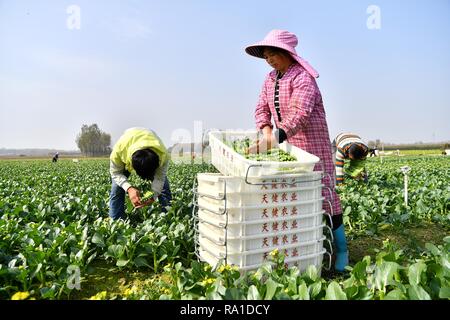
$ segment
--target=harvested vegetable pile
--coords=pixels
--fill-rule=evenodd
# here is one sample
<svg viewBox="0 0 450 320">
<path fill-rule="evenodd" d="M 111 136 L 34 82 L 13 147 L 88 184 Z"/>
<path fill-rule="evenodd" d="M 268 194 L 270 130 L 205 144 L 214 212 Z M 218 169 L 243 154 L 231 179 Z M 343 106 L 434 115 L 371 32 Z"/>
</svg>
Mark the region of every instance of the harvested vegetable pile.
<svg viewBox="0 0 450 320">
<path fill-rule="evenodd" d="M 276 161 L 281 162 L 294 161 L 298 161 L 295 157 L 288 153 L 280 149 L 276 148 L 267 151 L 266 153 L 252 154 L 245 155 L 246 158 L 250 160 L 263 161 Z"/>
<path fill-rule="evenodd" d="M 255 144 L 255 142 L 253 142 L 248 138 L 244 138 L 246 139 L 232 141 L 227 144 L 234 149 L 233 150 L 242 155 L 247 159 L 257 161 L 270 161 L 279 162 L 294 161 L 298 161 L 295 157 L 288 153 L 278 148 L 273 148 L 268 150 L 267 152 L 254 154 L 246 154 L 245 150 L 251 146 Z"/>
</svg>

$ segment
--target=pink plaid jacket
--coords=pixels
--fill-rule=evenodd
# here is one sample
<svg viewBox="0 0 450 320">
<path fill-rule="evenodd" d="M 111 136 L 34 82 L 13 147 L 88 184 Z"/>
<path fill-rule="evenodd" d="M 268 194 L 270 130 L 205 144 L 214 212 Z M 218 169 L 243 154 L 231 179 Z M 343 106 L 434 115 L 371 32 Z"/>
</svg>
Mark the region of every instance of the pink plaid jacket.
<svg viewBox="0 0 450 320">
<path fill-rule="evenodd" d="M 324 188 L 323 196 L 332 203 L 333 211 L 331 212 L 328 202 L 324 201 L 324 208 L 329 214 L 340 215 L 342 211 L 339 197 L 335 191 L 335 168 L 333 160 L 328 128 L 321 94 L 314 78 L 305 70 L 305 69 L 296 63 L 291 66 L 279 81 L 279 104 L 282 122 L 278 121 L 274 104 L 274 98 L 276 74 L 275 70 L 269 73 L 265 80 L 255 112 L 256 128 L 261 129 L 268 125 L 272 128 L 272 114 L 277 127 L 285 130 L 289 143 L 319 157 L 323 165 L 323 169 L 330 176 L 325 176 L 323 180 L 324 185 L 330 188 L 331 193 Z M 322 165 L 316 165 L 315 170 L 322 170 Z"/>
</svg>

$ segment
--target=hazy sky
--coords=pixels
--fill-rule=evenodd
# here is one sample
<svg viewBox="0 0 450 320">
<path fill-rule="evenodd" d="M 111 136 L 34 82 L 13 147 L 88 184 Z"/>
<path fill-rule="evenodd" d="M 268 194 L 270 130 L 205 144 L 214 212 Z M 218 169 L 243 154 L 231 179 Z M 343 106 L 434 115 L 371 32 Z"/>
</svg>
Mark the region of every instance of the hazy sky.
<svg viewBox="0 0 450 320">
<path fill-rule="evenodd" d="M 320 72 L 318 83 L 323 96 L 331 138 L 343 130 L 357 132 L 366 140 L 380 139 L 387 142 L 441 141 L 450 139 L 450 0 L 396 0 L 246 1 L 172 1 L 119 1 L 93 0 L 49 1 L 0 0 L 0 148 L 43 148 L 76 149 L 75 138 L 83 124 L 97 123 L 101 129 L 111 134 L 114 143 L 126 128 L 135 126 L 148 127 L 156 131 L 169 147 L 178 135 L 184 133 L 196 139 L 203 128 L 246 129 L 254 128 L 254 109 L 265 75 L 271 70 L 265 61 L 246 55 L 244 47 L 260 40 L 272 29 L 286 29 L 300 37 L 297 51 Z M 372 4 L 379 8 L 379 14 L 371 9 Z"/>
</svg>

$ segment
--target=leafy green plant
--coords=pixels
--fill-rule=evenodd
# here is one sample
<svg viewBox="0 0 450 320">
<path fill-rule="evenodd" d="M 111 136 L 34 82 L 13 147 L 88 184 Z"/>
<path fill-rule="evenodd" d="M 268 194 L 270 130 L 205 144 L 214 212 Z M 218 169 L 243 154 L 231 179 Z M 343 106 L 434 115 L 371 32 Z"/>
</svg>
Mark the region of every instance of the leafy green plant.
<svg viewBox="0 0 450 320">
<path fill-rule="evenodd" d="M 232 266 L 219 266 L 215 269 L 197 260 L 194 252 L 193 201 L 192 186 L 198 172 L 216 172 L 211 165 L 170 164 L 169 177 L 173 198 L 170 208 L 164 214 L 158 202 L 137 210 L 128 210 L 127 220 L 113 221 L 108 217 L 108 199 L 111 186 L 107 159 L 82 161 L 77 163 L 61 159 L 56 167 L 48 161 L 0 161 L 0 299 L 19 298 L 54 299 L 70 297 L 73 290 L 66 285 L 71 278 L 70 266 L 79 268 L 82 288 L 85 276 L 95 260 L 105 262 L 113 269 L 144 272 L 161 275 L 159 290 L 155 290 L 155 286 L 147 290 L 128 292 L 126 299 L 152 298 L 192 299 L 449 299 L 449 239 L 438 245 L 430 244 L 420 245 L 410 241 L 415 250 L 397 247 L 392 241 L 387 241 L 374 257 L 365 257 L 350 268 L 348 274 L 332 279 L 324 279 L 313 266 L 302 272 L 295 268 L 285 269 L 282 255 L 274 255 L 272 262 L 244 275 Z M 425 158 L 409 157 L 400 160 L 368 161 L 369 183 L 365 184 L 355 181 L 348 181 L 338 189 L 344 211 L 344 220 L 350 241 L 361 235 L 377 235 L 387 227 L 399 233 L 407 226 L 430 222 L 449 228 L 450 190 L 449 191 L 450 164 L 447 159 L 435 157 Z M 403 203 L 403 176 L 397 169 L 404 165 L 411 166 L 408 207 Z M 150 190 L 151 185 L 142 185 L 143 192 Z M 108 293 L 101 298 L 112 298 Z M 134 177 L 133 183 L 142 183 Z"/>
</svg>

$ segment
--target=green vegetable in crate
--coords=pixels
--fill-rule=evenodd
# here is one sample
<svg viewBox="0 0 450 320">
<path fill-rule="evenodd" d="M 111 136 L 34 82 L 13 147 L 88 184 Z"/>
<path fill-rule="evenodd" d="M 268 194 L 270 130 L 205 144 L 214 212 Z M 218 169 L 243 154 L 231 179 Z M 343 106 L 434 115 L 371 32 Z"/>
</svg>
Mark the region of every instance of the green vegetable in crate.
<svg viewBox="0 0 450 320">
<path fill-rule="evenodd" d="M 288 153 L 278 148 L 273 148 L 263 153 L 249 154 L 245 151 L 253 144 L 249 138 L 244 138 L 246 139 L 236 140 L 228 143 L 229 146 L 233 148 L 233 150 L 242 155 L 247 159 L 257 161 L 270 161 L 279 162 L 294 161 L 298 161 L 295 157 Z"/>
<path fill-rule="evenodd" d="M 250 139 L 248 138 L 247 138 L 240 140 L 236 140 L 232 142 L 230 146 L 234 149 L 233 150 L 240 154 L 244 155 L 246 150 L 250 147 L 251 143 Z"/>
<path fill-rule="evenodd" d="M 276 161 L 281 162 L 294 161 L 298 161 L 295 157 L 288 153 L 280 149 L 278 149 L 274 148 L 269 150 L 265 153 L 253 154 L 249 154 L 245 155 L 246 158 L 250 160 L 263 161 Z"/>
</svg>

